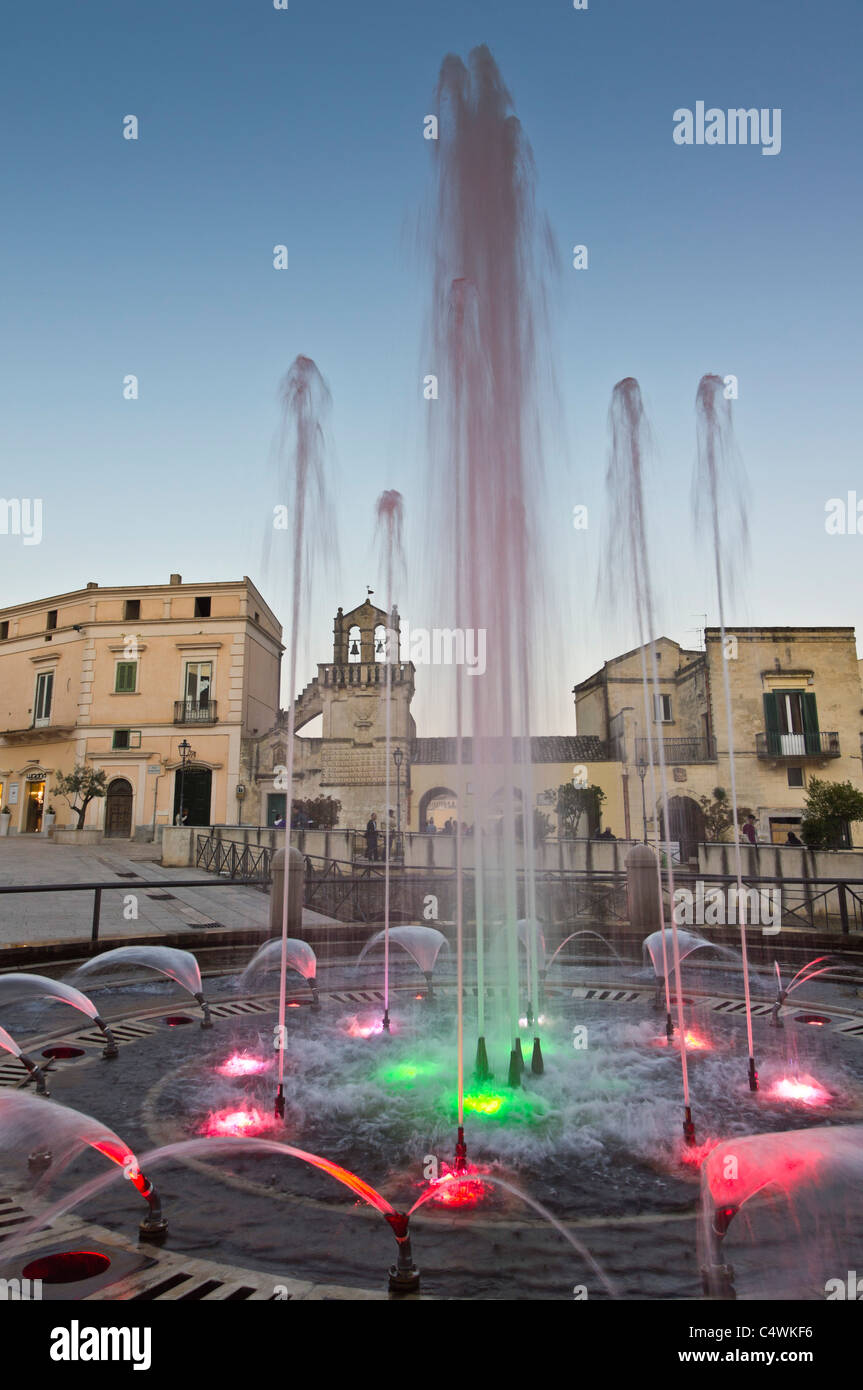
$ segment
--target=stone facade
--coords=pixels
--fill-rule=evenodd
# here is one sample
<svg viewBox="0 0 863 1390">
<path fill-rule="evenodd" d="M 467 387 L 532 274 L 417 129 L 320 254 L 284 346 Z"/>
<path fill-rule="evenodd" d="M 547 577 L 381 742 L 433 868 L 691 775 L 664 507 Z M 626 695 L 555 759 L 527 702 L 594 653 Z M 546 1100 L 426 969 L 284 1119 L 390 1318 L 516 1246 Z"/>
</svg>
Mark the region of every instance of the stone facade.
<svg viewBox="0 0 863 1390">
<path fill-rule="evenodd" d="M 656 642 L 661 691 L 671 703 L 651 702 L 645 715 L 642 687 L 642 657 L 640 648 L 615 658 L 575 688 L 578 729 L 613 740 L 615 752 L 629 766 L 650 758 L 646 738 L 653 739 L 654 762 L 658 761 L 660 737 L 671 774 L 668 787 L 681 803 L 671 811 L 678 819 L 697 818 L 698 800 L 720 786 L 730 791 L 731 779 L 725 697 L 726 674 L 729 682 L 738 806 L 750 808 L 756 817 L 759 840 L 782 844 L 789 830 L 798 830 L 810 778 L 850 782 L 863 789 L 861 753 L 861 683 L 854 628 L 749 628 L 730 628 L 723 641 L 719 629 L 705 629 L 705 652 L 687 651 L 665 637 Z M 863 824 L 851 827 L 854 844 L 863 844 Z M 648 804 L 649 831 L 656 831 L 656 809 Z"/>
</svg>

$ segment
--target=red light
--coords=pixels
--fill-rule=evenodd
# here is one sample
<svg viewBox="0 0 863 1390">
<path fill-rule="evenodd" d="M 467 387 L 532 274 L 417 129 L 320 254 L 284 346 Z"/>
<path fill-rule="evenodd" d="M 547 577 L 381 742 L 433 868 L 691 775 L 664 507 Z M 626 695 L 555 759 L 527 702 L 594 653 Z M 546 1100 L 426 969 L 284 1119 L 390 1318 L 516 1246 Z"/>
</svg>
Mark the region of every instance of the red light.
<svg viewBox="0 0 863 1390">
<path fill-rule="evenodd" d="M 217 1073 L 223 1076 L 246 1076 L 260 1073 L 268 1069 L 270 1062 L 243 1053 L 239 1054 L 235 1053 L 222 1064 L 216 1068 Z"/>
<path fill-rule="evenodd" d="M 800 1077 L 796 1078 L 784 1077 L 773 1084 L 768 1093 L 769 1096 L 778 1100 L 800 1102 L 806 1105 L 820 1105 L 828 1102 L 831 1098 L 829 1093 L 810 1077 Z"/>
<path fill-rule="evenodd" d="M 248 1109 L 228 1109 L 210 1114 L 198 1132 L 209 1137 L 231 1136 L 236 1137 L 249 1137 L 275 1129 L 278 1122 L 270 1115 L 263 1115 L 255 1106 Z"/>
<path fill-rule="evenodd" d="M 436 1192 L 429 1200 L 428 1205 L 442 1205 L 448 1207 L 472 1207 L 491 1195 L 492 1189 L 490 1184 L 482 1182 L 480 1176 L 483 1170 L 475 1165 L 468 1165 L 463 1173 L 457 1173 L 444 1164 L 441 1176 L 428 1185 Z"/>
</svg>

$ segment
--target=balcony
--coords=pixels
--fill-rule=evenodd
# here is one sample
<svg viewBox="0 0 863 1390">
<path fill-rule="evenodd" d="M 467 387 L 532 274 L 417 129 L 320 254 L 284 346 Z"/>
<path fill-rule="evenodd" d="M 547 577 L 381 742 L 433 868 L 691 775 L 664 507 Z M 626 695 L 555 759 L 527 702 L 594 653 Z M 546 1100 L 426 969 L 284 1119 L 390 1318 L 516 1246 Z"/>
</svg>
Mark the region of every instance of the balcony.
<svg viewBox="0 0 863 1390">
<path fill-rule="evenodd" d="M 217 722 L 217 701 L 202 701 L 186 699 L 174 702 L 174 725 L 192 725 L 197 726 L 213 724 Z"/>
<path fill-rule="evenodd" d="M 785 733 L 774 731 L 756 733 L 756 753 L 759 758 L 798 760 L 802 758 L 837 758 L 841 755 L 838 732 L 827 732 L 823 731 L 794 733 Z"/>
<path fill-rule="evenodd" d="M 635 764 L 646 764 L 652 761 L 655 766 L 660 764 L 660 741 L 662 745 L 662 756 L 666 765 L 675 765 L 711 762 L 716 760 L 716 747 L 714 738 L 692 737 L 671 738 L 662 740 L 639 737 L 635 739 Z"/>
</svg>

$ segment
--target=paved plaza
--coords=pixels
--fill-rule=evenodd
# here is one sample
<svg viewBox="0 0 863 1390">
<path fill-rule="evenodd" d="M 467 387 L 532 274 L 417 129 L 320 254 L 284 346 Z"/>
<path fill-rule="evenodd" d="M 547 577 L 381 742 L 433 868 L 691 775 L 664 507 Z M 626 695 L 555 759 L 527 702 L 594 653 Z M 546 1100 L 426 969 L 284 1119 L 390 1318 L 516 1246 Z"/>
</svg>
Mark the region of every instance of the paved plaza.
<svg viewBox="0 0 863 1390">
<path fill-rule="evenodd" d="M 269 897 L 257 889 L 238 885 L 213 887 L 213 876 L 192 868 L 164 868 L 159 864 L 159 845 L 121 841 L 86 847 L 60 845 L 38 835 L 0 839 L 0 886 L 97 882 L 118 882 L 118 889 L 102 893 L 100 935 L 105 938 L 154 938 L 201 927 L 252 928 L 264 933 L 267 929 Z M 87 942 L 90 936 L 94 894 L 86 891 L 0 894 L 0 947 L 25 943 L 61 941 Z M 175 888 L 175 882 L 200 877 L 201 888 Z M 137 886 L 139 878 L 160 886 L 143 888 Z"/>
</svg>

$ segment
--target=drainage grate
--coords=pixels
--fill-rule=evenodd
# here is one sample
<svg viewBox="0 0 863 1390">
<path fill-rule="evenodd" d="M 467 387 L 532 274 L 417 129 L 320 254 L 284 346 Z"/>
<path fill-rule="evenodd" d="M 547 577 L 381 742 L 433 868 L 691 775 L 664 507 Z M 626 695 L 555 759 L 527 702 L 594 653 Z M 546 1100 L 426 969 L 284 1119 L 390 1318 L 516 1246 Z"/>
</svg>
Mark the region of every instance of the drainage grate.
<svg viewBox="0 0 863 1390">
<path fill-rule="evenodd" d="M 164 892 L 156 892 L 145 894 L 150 899 L 156 901 L 176 900 L 176 895 Z"/>
</svg>

